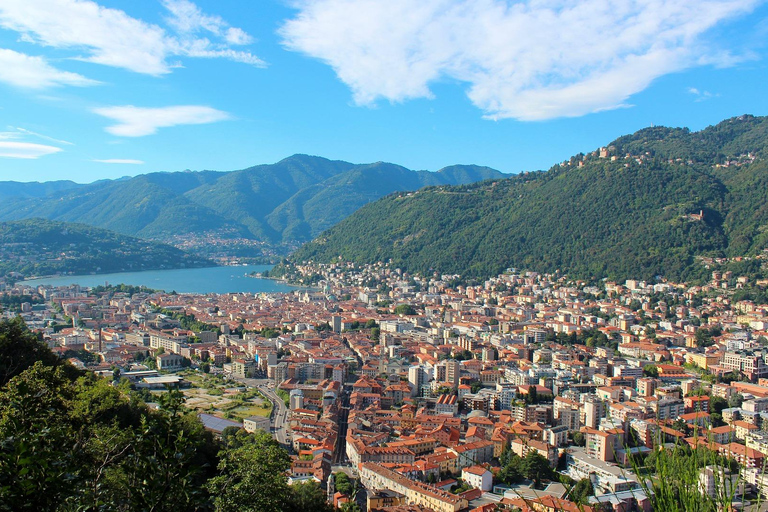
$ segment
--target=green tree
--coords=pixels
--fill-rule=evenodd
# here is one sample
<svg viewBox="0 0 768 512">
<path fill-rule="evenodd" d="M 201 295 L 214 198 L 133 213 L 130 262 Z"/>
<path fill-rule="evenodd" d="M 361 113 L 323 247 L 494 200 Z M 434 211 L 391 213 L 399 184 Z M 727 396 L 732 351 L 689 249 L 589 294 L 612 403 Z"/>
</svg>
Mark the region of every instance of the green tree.
<svg viewBox="0 0 768 512">
<path fill-rule="evenodd" d="M 568 494 L 568 499 L 580 505 L 584 505 L 588 503 L 589 497 L 595 494 L 593 485 L 589 478 L 585 478 L 580 480 L 573 486 Z"/>
<path fill-rule="evenodd" d="M 338 472 L 334 474 L 334 481 L 336 490 L 341 493 L 347 495 L 351 495 L 353 488 L 352 482 L 350 480 L 347 474 L 343 472 Z"/>
<path fill-rule="evenodd" d="M 354 501 L 348 501 L 350 502 L 343 503 L 341 507 L 340 508 L 341 512 L 362 512 L 358 504 Z"/>
<path fill-rule="evenodd" d="M 522 472 L 526 478 L 533 480 L 539 485 L 543 479 L 551 479 L 553 472 L 548 460 L 536 451 L 531 450 L 522 460 L 521 467 Z"/>
<path fill-rule="evenodd" d="M 401 304 L 396 306 L 394 310 L 394 314 L 409 316 L 416 315 L 417 313 L 416 309 L 412 305 L 408 304 Z"/>
<path fill-rule="evenodd" d="M 305 483 L 296 483 L 290 486 L 290 491 L 288 501 L 284 509 L 287 512 L 333 512 L 334 508 L 327 502 L 325 493 L 318 483 L 314 481 L 310 481 Z"/>
<path fill-rule="evenodd" d="M 257 512 L 282 512 L 284 503 L 288 502 L 290 496 L 285 472 L 290 466 L 290 460 L 287 453 L 266 432 L 259 432 L 253 435 L 252 440 L 234 449 L 222 451 L 218 469 L 220 473 L 209 481 L 208 490 L 215 496 L 214 501 L 216 510 L 222 512 L 234 511 Z"/>
<path fill-rule="evenodd" d="M 658 378 L 659 374 L 657 365 L 645 365 L 643 368 L 643 373 L 644 375 L 649 377 Z"/>
<path fill-rule="evenodd" d="M 578 431 L 573 431 L 572 436 L 573 444 L 577 446 L 585 446 L 586 442 L 586 440 L 584 434 Z"/>
<path fill-rule="evenodd" d="M 23 321 L 20 317 L 10 320 L 0 321 L 0 386 L 4 385 L 13 377 L 18 375 L 38 361 L 47 366 L 57 366 L 61 364 L 61 360 L 54 354 L 33 334 L 27 330 Z"/>
</svg>

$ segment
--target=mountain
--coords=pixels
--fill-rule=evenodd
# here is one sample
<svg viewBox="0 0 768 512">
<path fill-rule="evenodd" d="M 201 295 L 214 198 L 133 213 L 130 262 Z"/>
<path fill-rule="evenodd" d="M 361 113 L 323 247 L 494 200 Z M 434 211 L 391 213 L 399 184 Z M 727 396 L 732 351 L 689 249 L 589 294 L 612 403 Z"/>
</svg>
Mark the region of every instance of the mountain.
<svg viewBox="0 0 768 512">
<path fill-rule="evenodd" d="M 82 274 L 194 267 L 213 266 L 211 261 L 190 255 L 168 245 L 156 242 L 150 242 L 81 224 L 65 223 L 39 219 L 0 222 L 0 277 L 14 272 L 29 276 L 63 273 Z"/>
<path fill-rule="evenodd" d="M 37 182 L 28 182 L 0 181 L 0 199 L 44 197 L 50 194 L 76 188 L 83 186 L 72 181 L 66 180 L 54 181 L 41 183 Z"/>
<path fill-rule="evenodd" d="M 460 186 L 429 187 L 410 194 L 395 193 L 367 205 L 298 250 L 290 260 L 328 262 L 337 257 L 361 263 L 392 260 L 394 266 L 423 273 L 434 271 L 480 277 L 495 275 L 510 267 L 549 272 L 559 271 L 586 278 L 652 278 L 660 274 L 671 279 L 703 279 L 709 271 L 701 264 L 700 257 L 733 257 L 765 255 L 768 242 L 768 118 L 742 116 L 699 131 L 654 127 L 617 139 L 601 152 L 579 155 L 544 172 L 525 173 L 505 179 Z"/>
<path fill-rule="evenodd" d="M 7 198 L 0 205 L 0 220 L 14 220 L 38 217 L 61 221 L 83 223 L 138 237 L 166 240 L 179 236 L 197 237 L 215 232 L 219 237 L 255 239 L 272 244 L 305 242 L 366 204 L 394 191 L 414 190 L 429 185 L 453 185 L 505 176 L 491 168 L 473 166 L 451 166 L 436 172 L 414 171 L 392 164 L 380 163 L 361 165 L 304 155 L 295 155 L 277 163 L 228 172 L 205 171 L 195 172 L 152 173 L 128 179 L 102 181 L 87 185 L 19 184 L 27 186 L 23 194 L 16 185 L 5 190 L 0 183 L 0 197 Z"/>
</svg>

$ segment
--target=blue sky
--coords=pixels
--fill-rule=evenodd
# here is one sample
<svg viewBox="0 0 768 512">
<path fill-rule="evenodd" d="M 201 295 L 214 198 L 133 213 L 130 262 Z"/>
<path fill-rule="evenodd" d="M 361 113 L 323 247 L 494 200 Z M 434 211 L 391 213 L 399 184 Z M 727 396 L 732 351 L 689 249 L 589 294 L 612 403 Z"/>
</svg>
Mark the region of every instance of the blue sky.
<svg viewBox="0 0 768 512">
<path fill-rule="evenodd" d="M 701 128 L 739 114 L 768 115 L 766 52 L 768 39 L 768 5 L 760 0 L 611 1 L 501 0 L 227 0 L 212 1 L 166 0 L 1 0 L 0 5 L 0 180 L 35 181 L 70 179 L 81 182 L 159 171 L 238 169 L 303 153 L 356 162 L 390 161 L 414 169 L 435 170 L 454 163 L 476 163 L 508 172 L 543 169 L 576 153 L 591 150 L 650 124 Z"/>
</svg>

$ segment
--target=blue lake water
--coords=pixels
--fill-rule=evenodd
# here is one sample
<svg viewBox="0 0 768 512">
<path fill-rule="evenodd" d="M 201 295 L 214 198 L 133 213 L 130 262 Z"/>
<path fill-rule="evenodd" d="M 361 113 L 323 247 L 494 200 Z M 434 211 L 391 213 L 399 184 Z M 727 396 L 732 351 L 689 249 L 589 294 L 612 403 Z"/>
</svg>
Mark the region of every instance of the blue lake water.
<svg viewBox="0 0 768 512">
<path fill-rule="evenodd" d="M 41 285 L 64 286 L 75 284 L 86 287 L 93 287 L 107 283 L 113 285 L 124 284 L 138 286 L 144 285 L 149 288 L 182 293 L 226 293 L 245 292 L 249 293 L 274 292 L 289 292 L 298 288 L 274 280 L 250 277 L 246 275 L 255 272 L 263 272 L 271 269 L 272 265 L 247 265 L 243 266 L 228 266 L 188 269 L 162 270 L 91 275 L 51 277 L 24 281 L 24 284 L 32 286 Z"/>
</svg>

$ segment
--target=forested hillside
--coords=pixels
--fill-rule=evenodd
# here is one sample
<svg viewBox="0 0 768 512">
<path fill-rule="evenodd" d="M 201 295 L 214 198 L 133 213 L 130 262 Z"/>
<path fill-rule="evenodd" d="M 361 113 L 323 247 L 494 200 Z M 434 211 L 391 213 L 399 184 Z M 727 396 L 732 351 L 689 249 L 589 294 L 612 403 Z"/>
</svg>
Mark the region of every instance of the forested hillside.
<svg viewBox="0 0 768 512">
<path fill-rule="evenodd" d="M 701 279 L 709 272 L 697 259 L 702 256 L 730 257 L 761 256 L 768 243 L 768 167 L 765 160 L 768 141 L 768 119 L 742 115 L 696 133 L 685 129 L 651 128 L 618 139 L 599 152 L 577 156 L 544 172 L 526 173 L 507 179 L 455 187 L 432 187 L 410 194 L 393 194 L 363 208 L 297 251 L 291 261 L 328 261 L 339 257 L 360 263 L 393 260 L 394 265 L 413 271 L 454 273 L 479 277 L 494 275 L 511 266 L 547 272 L 558 271 L 585 278 L 652 278 L 658 275 L 677 280 Z"/>
<path fill-rule="evenodd" d="M 151 242 L 80 224 L 56 222 L 40 219 L 0 222 L 0 276 L 13 272 L 29 276 L 69 273 L 80 274 L 211 266 L 212 262 L 206 259 L 192 256 L 166 244 Z"/>
<path fill-rule="evenodd" d="M 499 171 L 477 166 L 452 166 L 437 172 L 412 171 L 393 164 L 381 163 L 361 165 L 304 155 L 295 155 L 276 163 L 230 172 L 203 171 L 199 172 L 152 173 L 128 179 L 102 181 L 87 185 L 78 185 L 70 182 L 34 184 L 0 183 L 0 220 L 14 220 L 40 217 L 52 220 L 83 223 L 138 237 L 165 240 L 180 237 L 247 238 L 277 245 L 307 241 L 325 229 L 332 226 L 365 204 L 395 191 L 415 190 L 427 185 L 461 184 L 503 176 Z"/>
</svg>

